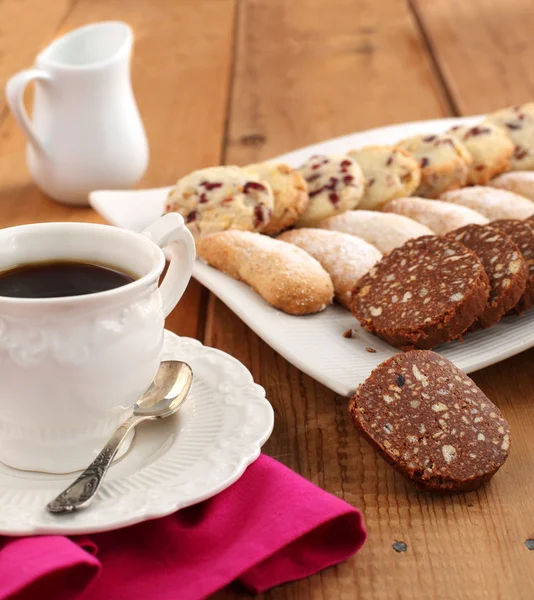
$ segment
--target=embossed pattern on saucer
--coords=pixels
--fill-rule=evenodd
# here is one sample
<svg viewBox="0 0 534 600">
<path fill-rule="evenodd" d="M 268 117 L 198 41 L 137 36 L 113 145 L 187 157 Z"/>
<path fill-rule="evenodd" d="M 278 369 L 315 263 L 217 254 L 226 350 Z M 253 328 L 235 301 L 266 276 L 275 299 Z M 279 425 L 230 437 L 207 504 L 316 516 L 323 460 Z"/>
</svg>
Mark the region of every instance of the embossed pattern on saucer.
<svg viewBox="0 0 534 600">
<path fill-rule="evenodd" d="M 193 369 L 195 378 L 190 396 L 177 415 L 166 420 L 140 425 L 130 451 L 111 468 L 99 496 L 90 508 L 70 515 L 54 516 L 46 512 L 45 505 L 72 479 L 72 475 L 52 475 L 19 471 L 0 464 L 0 534 L 9 535 L 54 534 L 79 534 L 106 531 L 163 516 L 211 497 L 231 485 L 259 455 L 261 446 L 268 438 L 273 428 L 274 414 L 262 387 L 256 384 L 248 370 L 236 359 L 218 350 L 206 347 L 196 340 L 180 337 L 165 331 L 164 359 L 186 360 Z"/>
</svg>

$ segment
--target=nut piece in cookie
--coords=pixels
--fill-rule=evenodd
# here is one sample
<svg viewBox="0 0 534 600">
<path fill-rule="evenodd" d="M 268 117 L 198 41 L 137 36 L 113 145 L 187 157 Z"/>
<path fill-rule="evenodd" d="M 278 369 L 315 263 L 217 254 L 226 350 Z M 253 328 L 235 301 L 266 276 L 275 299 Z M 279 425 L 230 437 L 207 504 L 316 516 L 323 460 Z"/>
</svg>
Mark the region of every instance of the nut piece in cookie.
<svg viewBox="0 0 534 600">
<path fill-rule="evenodd" d="M 487 117 L 487 121 L 503 129 L 511 139 L 514 144 L 514 152 L 510 160 L 510 166 L 511 170 L 534 170 L 534 103 L 528 103 L 526 104 L 513 106 L 494 112 Z"/>
<path fill-rule="evenodd" d="M 528 267 L 528 278 L 524 293 L 514 308 L 514 312 L 521 313 L 531 308 L 534 304 L 534 218 L 532 217 L 524 221 L 514 220 L 502 220 L 491 222 L 492 227 L 498 228 L 509 236 L 517 245 Z"/>
<path fill-rule="evenodd" d="M 274 195 L 274 207 L 270 220 L 262 230 L 262 234 L 275 235 L 293 225 L 309 204 L 308 187 L 300 172 L 285 164 L 264 162 L 247 166 L 246 170 L 257 175 L 263 181 L 269 183 Z"/>
<path fill-rule="evenodd" d="M 306 252 L 296 246 L 261 234 L 234 230 L 214 234 L 206 237 L 197 242 L 197 255 L 212 266 L 232 277 L 249 285 L 271 305 L 289 314 L 300 315 L 315 313 L 323 310 L 332 302 L 334 291 L 330 276 L 316 260 Z"/>
<path fill-rule="evenodd" d="M 348 155 L 356 161 L 362 170 L 366 185 L 363 197 L 358 205 L 358 209 L 379 210 L 387 202 L 395 198 L 412 195 L 419 186 L 421 179 L 421 169 L 415 158 L 402 148 L 391 146 L 369 146 L 356 150 L 349 151 Z"/>
<path fill-rule="evenodd" d="M 475 126 L 457 126 L 450 129 L 448 133 L 459 140 L 466 148 L 472 158 L 467 177 L 467 185 L 486 185 L 492 178 L 509 169 L 509 160 L 514 151 L 514 144 L 504 130 L 490 123 L 486 122 Z"/>
<path fill-rule="evenodd" d="M 473 252 L 459 242 L 436 236 L 424 236 L 407 242 L 386 255 L 365 275 L 360 279 L 353 292 L 352 312 L 364 328 L 380 337 L 390 344 L 403 349 L 419 348 L 428 349 L 459 337 L 475 322 L 486 306 L 489 290 L 488 278 L 481 263 Z"/>
<path fill-rule="evenodd" d="M 273 207 L 273 193 L 268 183 L 239 167 L 233 166 L 220 166 L 198 170 L 180 179 L 168 195 L 165 212 L 179 212 L 196 240 L 212 233 L 233 229 L 247 231 L 261 231 L 269 222 Z"/>
<path fill-rule="evenodd" d="M 512 171 L 507 173 L 504 173 L 493 179 L 488 184 L 489 186 L 509 191 L 534 201 L 534 172 L 530 171 Z"/>
<path fill-rule="evenodd" d="M 398 354 L 379 365 L 364 383 L 360 385 L 349 403 L 349 412 L 356 427 L 387 463 L 417 487 L 427 492 L 450 493 L 474 490 L 491 479 L 508 457 L 511 441 L 510 428 L 497 406 L 492 403 L 471 379 L 449 361 L 436 353 L 427 351 L 413 351 L 402 354 Z"/>
<path fill-rule="evenodd" d="M 355 236 L 343 233 L 321 229 L 300 228 L 282 233 L 277 239 L 294 244 L 304 250 L 319 262 L 331 277 L 335 291 L 335 296 L 338 302 L 350 310 L 351 306 L 351 293 L 358 280 L 383 256 L 374 246 Z"/>
<path fill-rule="evenodd" d="M 323 219 L 355 208 L 362 198 L 364 191 L 364 178 L 360 168 L 353 159 L 345 155 L 317 155 L 312 157 L 298 169 L 308 184 L 310 203 L 297 222 L 297 227 L 313 227 Z"/>
<path fill-rule="evenodd" d="M 440 196 L 441 201 L 449 202 L 475 210 L 486 217 L 491 221 L 501 219 L 524 219 L 534 214 L 534 202 L 511 192 L 487 186 L 475 186 L 447 192 Z"/>
<path fill-rule="evenodd" d="M 322 221 L 318 226 L 322 228 L 347 233 L 361 238 L 374 246 L 382 253 L 386 253 L 397 247 L 401 246 L 410 239 L 432 234 L 434 233 L 430 228 L 407 217 L 397 214 L 363 210 L 349 211 Z"/>
<path fill-rule="evenodd" d="M 479 224 L 486 224 L 490 221 L 477 211 L 458 205 L 436 200 L 432 200 L 414 197 L 407 198 L 395 199 L 386 205 L 383 210 L 408 217 L 428 227 L 437 234 L 443 235 L 453 230 L 468 224 L 474 223 Z"/>
<path fill-rule="evenodd" d="M 489 225 L 468 225 L 449 233 L 448 237 L 462 243 L 474 252 L 481 262 L 488 276 L 490 285 L 489 299 L 485 309 L 478 318 L 475 325 L 486 328 L 495 324 L 510 310 L 516 305 L 525 291 L 528 277 L 528 267 L 516 243 L 507 234 Z"/>
<path fill-rule="evenodd" d="M 430 198 L 436 198 L 445 191 L 460 188 L 466 184 L 468 171 L 472 160 L 465 146 L 454 137 L 447 134 L 433 134 L 429 135 L 420 135 L 400 141 L 398 145 L 412 154 L 419 163 L 422 170 L 420 186 L 415 190 L 415 195 Z"/>
</svg>

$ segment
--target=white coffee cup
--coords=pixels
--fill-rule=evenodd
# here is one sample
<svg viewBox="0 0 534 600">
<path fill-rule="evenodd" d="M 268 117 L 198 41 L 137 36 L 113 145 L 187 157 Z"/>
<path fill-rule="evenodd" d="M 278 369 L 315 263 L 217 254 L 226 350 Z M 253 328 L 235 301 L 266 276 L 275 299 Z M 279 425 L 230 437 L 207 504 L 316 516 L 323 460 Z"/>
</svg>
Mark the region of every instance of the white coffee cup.
<svg viewBox="0 0 534 600">
<path fill-rule="evenodd" d="M 21 226 L 0 230 L 0 272 L 25 264 L 57 260 L 80 261 L 112 266 L 138 277 L 134 282 L 105 292 L 72 297 L 41 299 L 0 297 L 0 461 L 14 468 L 59 473 L 85 468 L 98 453 L 111 434 L 133 412 L 133 406 L 150 384 L 161 359 L 165 318 L 178 303 L 190 279 L 195 257 L 194 242 L 181 217 L 174 212 L 161 218 L 141 234 L 103 225 L 80 223 L 47 223 Z M 158 281 L 166 263 L 162 248 L 167 247 L 171 257 L 168 273 L 158 288 Z"/>
</svg>

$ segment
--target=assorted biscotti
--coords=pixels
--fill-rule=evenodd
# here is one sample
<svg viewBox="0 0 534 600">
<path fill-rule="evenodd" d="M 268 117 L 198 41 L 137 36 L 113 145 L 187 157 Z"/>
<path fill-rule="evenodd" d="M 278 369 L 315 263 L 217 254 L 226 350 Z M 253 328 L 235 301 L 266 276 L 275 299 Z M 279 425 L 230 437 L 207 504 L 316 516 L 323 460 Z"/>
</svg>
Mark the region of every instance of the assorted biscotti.
<svg viewBox="0 0 534 600">
<path fill-rule="evenodd" d="M 440 201 L 450 202 L 476 211 L 483 215 L 491 221 L 501 219 L 525 219 L 534 214 L 534 202 L 508 191 L 487 186 L 474 186 L 447 192 L 440 196 Z"/>
<path fill-rule="evenodd" d="M 500 411 L 469 377 L 445 358 L 433 352 L 419 350 L 396 355 L 375 368 L 367 380 L 359 386 L 349 403 L 349 413 L 356 428 L 389 465 L 418 488 L 428 492 L 441 493 L 453 493 L 474 490 L 490 480 L 508 458 L 511 442 L 510 427 Z"/>
<path fill-rule="evenodd" d="M 488 277 L 490 286 L 488 302 L 484 310 L 478 317 L 474 325 L 487 328 L 495 324 L 509 311 L 515 307 L 525 292 L 529 274 L 527 264 L 516 243 L 503 231 L 491 226 L 491 225 L 468 225 L 449 233 L 448 237 L 462 243 L 475 253 L 482 264 Z"/>
<path fill-rule="evenodd" d="M 377 248 L 381 253 L 386 253 L 404 244 L 408 240 L 426 235 L 430 235 L 434 233 L 430 228 L 414 220 L 399 214 L 365 210 L 353 210 L 327 219 L 318 224 L 321 228 L 338 231 L 360 237 Z"/>
<path fill-rule="evenodd" d="M 435 234 L 443 235 L 451 231 L 469 224 L 486 224 L 490 221 L 479 212 L 467 207 L 437 200 L 432 200 L 414 197 L 395 199 L 384 206 L 383 210 L 387 212 L 392 212 L 396 214 L 403 215 L 424 225 L 432 230 Z"/>
<path fill-rule="evenodd" d="M 421 181 L 414 195 L 429 198 L 436 198 L 445 191 L 459 188 L 466 185 L 469 169 L 472 159 L 466 148 L 457 138 L 447 134 L 428 134 L 415 136 L 401 141 L 398 145 L 403 148 L 415 157 L 421 168 Z"/>
<path fill-rule="evenodd" d="M 525 290 L 519 301 L 514 307 L 514 312 L 521 313 L 531 308 L 534 304 L 534 216 L 524 221 L 502 220 L 493 222 L 492 226 L 499 229 L 508 235 L 517 245 L 526 263 L 528 270 L 528 277 Z"/>
<path fill-rule="evenodd" d="M 199 239 L 210 234 L 227 230 L 260 231 L 267 225 L 271 217 L 274 203 L 273 193 L 268 183 L 260 180 L 258 176 L 236 166 L 221 166 L 198 170 L 180 179 L 169 193 L 165 207 L 165 213 L 177 212 L 183 216 L 187 226 L 195 238 Z"/>
<path fill-rule="evenodd" d="M 459 338 L 476 320 L 485 308 L 489 294 L 489 281 L 482 264 L 474 253 L 461 243 L 450 239 L 437 236 L 424 236 L 407 242 L 386 255 L 365 275 L 357 283 L 353 292 L 352 312 L 363 328 L 373 333 L 390 344 L 405 350 L 413 348 L 430 349 L 442 343 Z"/>
<path fill-rule="evenodd" d="M 277 239 L 293 244 L 301 248 L 317 260 L 331 277 L 334 287 L 336 300 L 350 310 L 351 306 L 351 293 L 355 284 L 382 256 L 378 249 L 364 240 L 355 236 L 344 233 L 322 229 L 302 228 L 282 233 Z"/>
<path fill-rule="evenodd" d="M 368 146 L 360 149 L 349 151 L 348 155 L 353 158 L 362 170 L 365 181 L 365 190 L 362 198 L 358 205 L 358 209 L 369 210 L 380 210 L 383 205 L 394 198 L 412 195 L 419 186 L 421 179 L 421 168 L 414 156 L 402 148 L 395 146 Z"/>
<path fill-rule="evenodd" d="M 336 155 L 314 155 L 298 168 L 308 186 L 309 203 L 306 209 L 300 216 L 297 222 L 298 227 L 313 227 L 325 218 L 356 208 L 363 196 L 365 183 L 363 174 L 361 169 L 355 161 L 347 155 Z"/>
<path fill-rule="evenodd" d="M 304 315 L 323 311 L 333 300 L 334 290 L 331 278 L 315 258 L 297 246 L 256 233 L 233 230 L 213 234 L 197 241 L 197 255 L 204 261 L 233 278 L 247 284 L 263 297 L 270 305 L 292 315 Z"/>
<path fill-rule="evenodd" d="M 269 184 L 274 196 L 273 201 L 274 205 L 270 219 L 262 229 L 262 234 L 275 235 L 293 225 L 308 206 L 309 202 L 308 187 L 303 177 L 299 171 L 283 163 L 265 162 L 247 166 L 246 170 L 258 176 L 260 180 Z"/>
<path fill-rule="evenodd" d="M 510 169 L 520 171 L 534 169 L 534 103 L 528 103 L 520 105 L 512 106 L 495 112 L 487 116 L 486 121 L 499 127 L 508 135 L 514 144 L 514 152 L 510 159 Z"/>
</svg>

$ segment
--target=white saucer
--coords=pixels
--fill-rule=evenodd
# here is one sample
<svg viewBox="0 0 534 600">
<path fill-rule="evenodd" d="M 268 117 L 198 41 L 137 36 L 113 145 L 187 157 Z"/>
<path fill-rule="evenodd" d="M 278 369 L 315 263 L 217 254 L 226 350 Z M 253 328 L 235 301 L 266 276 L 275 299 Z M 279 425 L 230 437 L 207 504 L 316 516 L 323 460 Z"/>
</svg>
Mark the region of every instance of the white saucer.
<svg viewBox="0 0 534 600">
<path fill-rule="evenodd" d="M 69 535 L 107 531 L 165 515 L 212 497 L 234 483 L 259 455 L 262 444 L 268 439 L 273 427 L 274 415 L 263 388 L 255 384 L 250 373 L 240 362 L 223 352 L 207 347 L 190 338 L 181 338 L 166 331 L 164 358 L 184 360 L 190 364 L 194 373 L 194 383 L 189 397 L 176 416 L 165 420 L 140 424 L 130 450 L 112 466 L 98 496 L 89 508 L 72 514 L 55 516 L 45 510 L 46 503 L 74 479 L 73 475 L 56 475 L 18 471 L 0 463 L 0 535 L 62 534 Z"/>
</svg>

